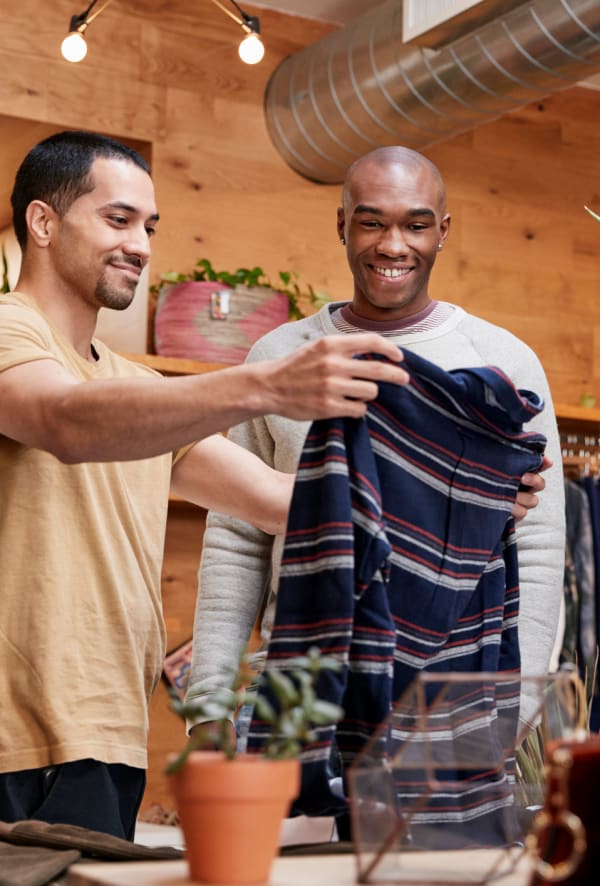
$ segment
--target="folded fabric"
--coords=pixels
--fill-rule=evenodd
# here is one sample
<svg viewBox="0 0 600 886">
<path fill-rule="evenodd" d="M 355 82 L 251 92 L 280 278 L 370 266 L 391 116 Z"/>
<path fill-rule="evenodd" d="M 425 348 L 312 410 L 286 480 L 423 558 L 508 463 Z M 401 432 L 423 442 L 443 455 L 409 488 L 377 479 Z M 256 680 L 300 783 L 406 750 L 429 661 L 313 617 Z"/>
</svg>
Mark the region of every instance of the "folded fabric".
<svg viewBox="0 0 600 886">
<path fill-rule="evenodd" d="M 70 865 L 78 861 L 81 857 L 81 853 L 75 849 L 59 851 L 35 846 L 17 846 L 6 843 L 0 841 L 0 886 L 45 886 L 68 869 Z"/>
<path fill-rule="evenodd" d="M 26 820 L 10 824 L 0 821 L 0 842 L 48 848 L 75 849 L 85 856 L 109 860 L 169 860 L 183 858 L 183 851 L 170 846 L 158 847 L 149 847 L 138 844 L 110 835 L 74 825 L 54 824 L 33 820 Z"/>
</svg>

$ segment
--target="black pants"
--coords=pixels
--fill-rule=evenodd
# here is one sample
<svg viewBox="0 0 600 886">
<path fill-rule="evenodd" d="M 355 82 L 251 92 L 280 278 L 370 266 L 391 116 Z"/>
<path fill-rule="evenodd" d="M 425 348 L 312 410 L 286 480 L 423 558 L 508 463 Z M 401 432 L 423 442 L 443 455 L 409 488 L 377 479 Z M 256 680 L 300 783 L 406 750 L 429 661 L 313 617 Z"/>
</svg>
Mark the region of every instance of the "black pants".
<svg viewBox="0 0 600 886">
<path fill-rule="evenodd" d="M 4 773 L 0 773 L 0 821 L 10 822 L 31 819 L 47 822 L 76 825 L 130 840 L 134 839 L 136 818 L 143 796 L 146 780 L 146 771 L 120 764 L 105 764 L 92 759 L 86 759 L 43 768 Z"/>
</svg>

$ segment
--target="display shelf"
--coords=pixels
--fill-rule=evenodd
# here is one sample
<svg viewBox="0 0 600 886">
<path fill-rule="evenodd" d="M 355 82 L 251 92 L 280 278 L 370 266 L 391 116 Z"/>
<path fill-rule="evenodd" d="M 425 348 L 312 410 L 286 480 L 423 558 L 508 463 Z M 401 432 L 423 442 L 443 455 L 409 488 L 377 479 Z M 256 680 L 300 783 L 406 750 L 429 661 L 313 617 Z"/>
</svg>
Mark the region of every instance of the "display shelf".
<svg viewBox="0 0 600 886">
<path fill-rule="evenodd" d="M 229 364 L 222 364 L 208 363 L 191 359 L 160 356 L 155 354 L 138 354 L 126 353 L 122 355 L 135 362 L 140 363 L 156 370 L 165 375 L 178 375 L 201 374 L 222 369 L 228 368 Z"/>
<path fill-rule="evenodd" d="M 555 410 L 559 426 L 564 425 L 600 425 L 600 409 L 557 403 L 555 403 Z"/>
</svg>

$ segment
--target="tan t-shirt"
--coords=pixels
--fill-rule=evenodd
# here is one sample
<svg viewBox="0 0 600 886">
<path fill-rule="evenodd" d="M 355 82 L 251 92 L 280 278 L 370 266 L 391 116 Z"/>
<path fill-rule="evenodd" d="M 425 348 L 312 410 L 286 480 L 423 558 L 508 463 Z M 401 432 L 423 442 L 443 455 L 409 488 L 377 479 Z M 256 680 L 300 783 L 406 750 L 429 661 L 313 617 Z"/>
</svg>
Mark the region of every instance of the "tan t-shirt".
<svg viewBox="0 0 600 886">
<path fill-rule="evenodd" d="M 47 452 L 27 447 L 0 435 L 0 771 L 13 771 L 91 757 L 102 761 L 146 768 L 147 760 L 148 699 L 161 673 L 165 649 L 160 584 L 172 454 L 131 462 L 65 465 Z M 15 293 L 0 298 L 0 370 L 36 359 L 55 359 L 81 380 L 141 376 L 155 373 L 114 354 L 96 339 L 93 343 L 100 359 L 94 364 L 82 359 L 26 297 Z"/>
</svg>

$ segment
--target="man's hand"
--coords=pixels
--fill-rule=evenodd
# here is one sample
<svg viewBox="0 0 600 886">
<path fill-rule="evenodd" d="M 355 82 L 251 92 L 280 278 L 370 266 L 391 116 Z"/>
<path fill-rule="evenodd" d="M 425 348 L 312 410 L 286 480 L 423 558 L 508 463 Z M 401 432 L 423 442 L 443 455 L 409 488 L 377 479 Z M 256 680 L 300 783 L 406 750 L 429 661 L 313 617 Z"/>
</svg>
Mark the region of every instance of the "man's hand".
<svg viewBox="0 0 600 886">
<path fill-rule="evenodd" d="M 403 385 L 408 383 L 408 373 L 397 364 L 404 358 L 397 346 L 375 333 L 329 335 L 309 343 L 288 355 L 262 364 L 252 364 L 260 375 L 271 404 L 268 411 L 299 420 L 347 416 L 359 418 L 365 414 L 367 402 L 377 397 L 379 381 Z M 387 360 L 354 360 L 354 355 L 373 353 L 387 358 Z"/>
<path fill-rule="evenodd" d="M 526 473 L 521 477 L 521 481 L 514 506 L 513 505 L 512 515 L 516 521 L 522 520 L 527 514 L 528 510 L 536 507 L 539 501 L 538 494 L 544 490 L 545 486 L 545 481 L 540 473 L 551 467 L 553 463 L 549 457 L 545 455 L 541 466 L 539 472 L 535 473 Z"/>
</svg>

